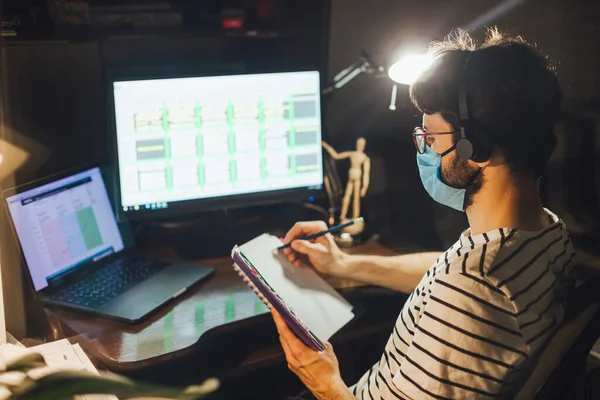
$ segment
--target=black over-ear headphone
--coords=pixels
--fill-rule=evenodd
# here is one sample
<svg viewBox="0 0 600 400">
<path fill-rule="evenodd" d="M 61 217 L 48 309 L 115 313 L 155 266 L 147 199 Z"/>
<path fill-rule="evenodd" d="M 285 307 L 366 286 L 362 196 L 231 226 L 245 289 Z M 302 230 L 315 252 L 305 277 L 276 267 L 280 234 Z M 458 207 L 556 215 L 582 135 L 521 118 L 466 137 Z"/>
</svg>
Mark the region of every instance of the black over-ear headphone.
<svg viewBox="0 0 600 400">
<path fill-rule="evenodd" d="M 474 134 L 473 123 L 470 117 L 467 101 L 466 84 L 466 71 L 469 60 L 473 52 L 469 51 L 465 60 L 463 70 L 460 79 L 458 95 L 458 101 L 460 117 L 460 137 L 456 145 L 457 154 L 463 161 L 471 160 L 478 162 L 482 162 L 486 161 L 490 158 L 492 151 L 492 144 L 488 137 L 480 131 L 477 136 Z"/>
</svg>

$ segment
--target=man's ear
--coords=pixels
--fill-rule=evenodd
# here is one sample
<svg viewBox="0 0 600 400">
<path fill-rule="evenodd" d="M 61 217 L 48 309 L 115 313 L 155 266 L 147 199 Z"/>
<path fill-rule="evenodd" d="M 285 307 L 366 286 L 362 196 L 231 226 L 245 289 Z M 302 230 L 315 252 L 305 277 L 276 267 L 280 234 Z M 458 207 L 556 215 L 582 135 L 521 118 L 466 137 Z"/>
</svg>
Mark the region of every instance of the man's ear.
<svg viewBox="0 0 600 400">
<path fill-rule="evenodd" d="M 506 160 L 503 153 L 502 152 L 499 148 L 495 146 L 492 151 L 490 158 L 488 160 L 481 162 L 475 162 L 479 168 L 483 168 L 489 166 L 494 166 L 501 165 L 506 163 Z"/>
<path fill-rule="evenodd" d="M 492 160 L 491 158 L 486 161 L 482 162 L 473 162 L 481 169 L 487 167 L 487 166 L 492 164 Z"/>
</svg>

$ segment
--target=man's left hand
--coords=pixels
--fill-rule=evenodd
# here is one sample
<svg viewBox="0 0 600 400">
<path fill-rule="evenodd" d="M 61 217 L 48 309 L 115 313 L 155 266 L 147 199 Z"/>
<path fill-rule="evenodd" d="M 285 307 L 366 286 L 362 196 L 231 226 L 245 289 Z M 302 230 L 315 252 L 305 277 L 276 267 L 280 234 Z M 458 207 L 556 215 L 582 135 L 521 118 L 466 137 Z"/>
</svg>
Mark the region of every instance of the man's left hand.
<svg viewBox="0 0 600 400">
<path fill-rule="evenodd" d="M 309 390 L 320 400 L 338 400 L 355 399 L 348 388 L 344 383 L 341 377 L 339 369 L 339 365 L 331 344 L 326 343 L 326 349 L 321 352 L 317 352 L 309 348 L 300 340 L 295 335 L 287 325 L 281 316 L 275 309 L 271 309 L 272 314 L 278 330 L 280 341 L 284 350 L 289 369 L 296 374 Z"/>
</svg>

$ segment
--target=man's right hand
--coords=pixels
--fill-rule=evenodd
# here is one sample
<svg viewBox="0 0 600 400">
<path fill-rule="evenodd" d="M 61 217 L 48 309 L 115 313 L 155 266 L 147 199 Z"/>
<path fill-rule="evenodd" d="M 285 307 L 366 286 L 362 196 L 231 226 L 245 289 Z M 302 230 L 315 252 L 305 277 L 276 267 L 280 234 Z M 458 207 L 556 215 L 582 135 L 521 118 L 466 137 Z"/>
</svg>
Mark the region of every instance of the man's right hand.
<svg viewBox="0 0 600 400">
<path fill-rule="evenodd" d="M 349 256 L 339 249 L 331 234 L 325 235 L 311 241 L 302 240 L 303 237 L 321 232 L 328 229 L 327 225 L 322 221 L 313 221 L 311 222 L 299 222 L 294 225 L 286 235 L 284 239 L 285 243 L 291 243 L 291 248 L 285 248 L 284 253 L 295 266 L 300 266 L 303 258 L 308 261 L 309 265 L 319 272 L 330 275 L 340 277 L 344 275 L 345 263 Z"/>
</svg>

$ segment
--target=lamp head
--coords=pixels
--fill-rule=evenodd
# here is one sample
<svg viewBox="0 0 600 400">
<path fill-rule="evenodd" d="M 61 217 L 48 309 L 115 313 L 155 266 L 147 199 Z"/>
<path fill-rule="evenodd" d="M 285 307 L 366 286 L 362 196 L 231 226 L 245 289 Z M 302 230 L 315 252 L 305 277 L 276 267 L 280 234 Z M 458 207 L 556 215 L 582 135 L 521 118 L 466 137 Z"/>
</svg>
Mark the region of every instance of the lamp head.
<svg viewBox="0 0 600 400">
<path fill-rule="evenodd" d="M 418 78 L 420 74 L 431 66 L 433 60 L 431 56 L 426 54 L 414 54 L 406 56 L 395 63 L 388 69 L 388 75 L 394 82 L 405 85 L 410 85 Z"/>
</svg>

